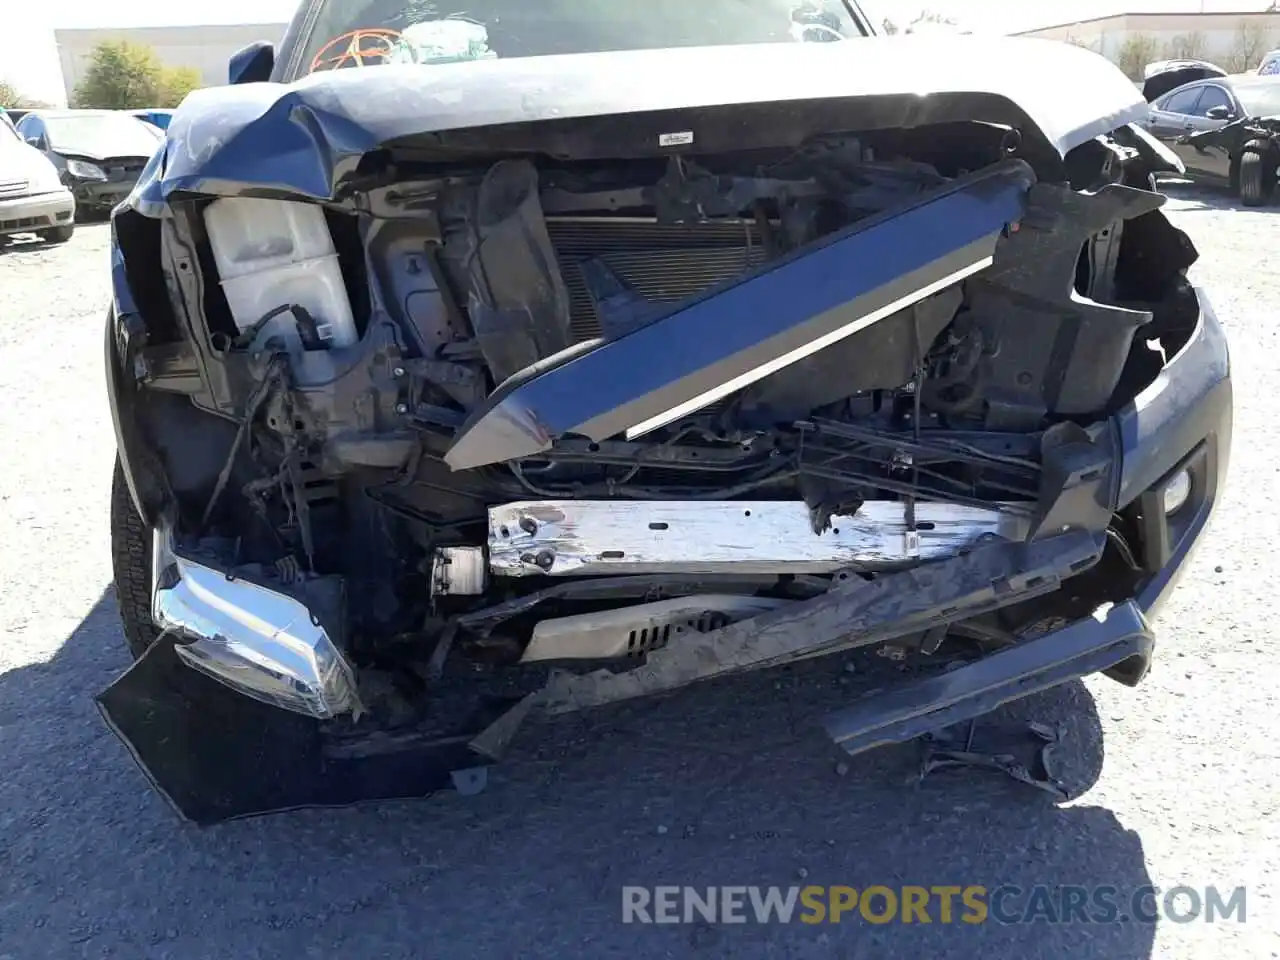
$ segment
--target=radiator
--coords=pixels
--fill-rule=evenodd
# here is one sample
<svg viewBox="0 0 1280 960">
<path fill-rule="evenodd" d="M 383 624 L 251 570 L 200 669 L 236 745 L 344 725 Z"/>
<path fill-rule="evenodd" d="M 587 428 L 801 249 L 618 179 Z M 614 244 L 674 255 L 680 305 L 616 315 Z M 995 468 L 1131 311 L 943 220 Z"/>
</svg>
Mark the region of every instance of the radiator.
<svg viewBox="0 0 1280 960">
<path fill-rule="evenodd" d="M 587 291 L 579 264 L 597 256 L 625 283 L 647 299 L 659 302 L 672 302 L 693 296 L 716 284 L 733 278 L 765 260 L 760 232 L 752 221 L 727 220 L 685 225 L 662 225 L 650 219 L 619 217 L 548 217 L 547 226 L 572 303 L 571 322 L 576 342 L 600 335 L 601 325 Z"/>
</svg>

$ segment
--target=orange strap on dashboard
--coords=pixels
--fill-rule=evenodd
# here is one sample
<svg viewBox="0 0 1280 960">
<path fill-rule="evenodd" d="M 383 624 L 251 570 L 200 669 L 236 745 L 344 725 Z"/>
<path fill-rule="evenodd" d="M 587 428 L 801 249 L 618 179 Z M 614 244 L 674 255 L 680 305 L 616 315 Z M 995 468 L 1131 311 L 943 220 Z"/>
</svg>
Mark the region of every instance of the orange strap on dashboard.
<svg viewBox="0 0 1280 960">
<path fill-rule="evenodd" d="M 399 31 L 390 29 L 372 28 L 353 30 L 338 36 L 324 44 L 316 54 L 311 63 L 309 72 L 338 69 L 350 66 L 376 65 L 385 61 L 394 53 L 401 35 Z"/>
</svg>

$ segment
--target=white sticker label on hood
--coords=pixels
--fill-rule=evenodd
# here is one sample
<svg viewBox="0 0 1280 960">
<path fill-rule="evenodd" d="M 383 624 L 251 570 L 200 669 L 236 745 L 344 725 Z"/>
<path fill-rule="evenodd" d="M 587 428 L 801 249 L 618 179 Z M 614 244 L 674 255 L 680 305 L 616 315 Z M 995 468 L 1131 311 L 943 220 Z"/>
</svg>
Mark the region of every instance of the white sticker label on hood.
<svg viewBox="0 0 1280 960">
<path fill-rule="evenodd" d="M 694 140 L 694 135 L 692 131 L 684 131 L 682 132 L 676 132 L 660 134 L 658 140 L 659 146 L 664 147 L 676 146 L 692 144 Z"/>
</svg>

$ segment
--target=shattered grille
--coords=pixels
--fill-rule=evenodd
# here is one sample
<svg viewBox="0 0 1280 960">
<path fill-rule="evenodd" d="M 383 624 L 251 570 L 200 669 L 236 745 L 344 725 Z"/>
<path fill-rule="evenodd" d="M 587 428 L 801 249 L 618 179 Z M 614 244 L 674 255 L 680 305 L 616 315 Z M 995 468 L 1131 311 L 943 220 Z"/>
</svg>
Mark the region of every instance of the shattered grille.
<svg viewBox="0 0 1280 960">
<path fill-rule="evenodd" d="M 734 220 L 685 225 L 667 225 L 640 218 L 600 217 L 547 217 L 547 225 L 572 302 L 572 331 L 577 342 L 600 335 L 601 324 L 590 299 L 579 264 L 595 256 L 604 262 L 617 277 L 647 299 L 668 303 L 692 296 L 716 284 L 733 278 L 765 260 L 760 234 L 754 222 Z"/>
</svg>

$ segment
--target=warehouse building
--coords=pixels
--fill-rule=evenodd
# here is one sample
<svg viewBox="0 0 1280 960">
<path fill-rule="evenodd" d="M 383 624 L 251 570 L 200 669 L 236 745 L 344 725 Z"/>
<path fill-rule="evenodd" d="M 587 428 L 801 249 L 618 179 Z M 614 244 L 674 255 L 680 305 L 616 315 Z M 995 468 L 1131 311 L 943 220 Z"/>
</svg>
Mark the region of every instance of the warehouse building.
<svg viewBox="0 0 1280 960">
<path fill-rule="evenodd" d="M 1119 63 L 1136 54 L 1149 60 L 1189 56 L 1207 59 L 1234 71 L 1256 68 L 1263 54 L 1280 47 L 1280 12 L 1246 11 L 1238 12 L 1124 13 L 1045 26 L 1021 34 L 1083 45 Z M 206 85 L 226 84 L 228 60 L 233 53 L 249 43 L 263 39 L 278 43 L 285 32 L 285 23 L 77 29 L 54 30 L 66 96 L 70 97 L 86 70 L 94 47 L 105 41 L 125 40 L 151 47 L 166 66 L 196 68 Z"/>
<path fill-rule="evenodd" d="M 1233 72 L 1256 69 L 1263 55 L 1280 46 L 1280 13 L 1269 11 L 1243 11 L 1239 12 L 1174 13 L 1124 13 L 1042 27 L 1021 34 L 1074 43 L 1091 49 L 1118 63 L 1132 56 L 1139 55 L 1137 59 L 1192 58 L 1209 60 Z"/>
<path fill-rule="evenodd" d="M 205 85 L 221 85 L 227 82 L 228 61 L 232 54 L 252 41 L 267 40 L 278 44 L 286 28 L 284 23 L 195 26 L 74 29 L 59 29 L 54 31 L 66 96 L 70 97 L 87 69 L 93 50 L 102 42 L 123 40 L 150 47 L 167 67 L 192 67 L 199 72 Z"/>
</svg>

